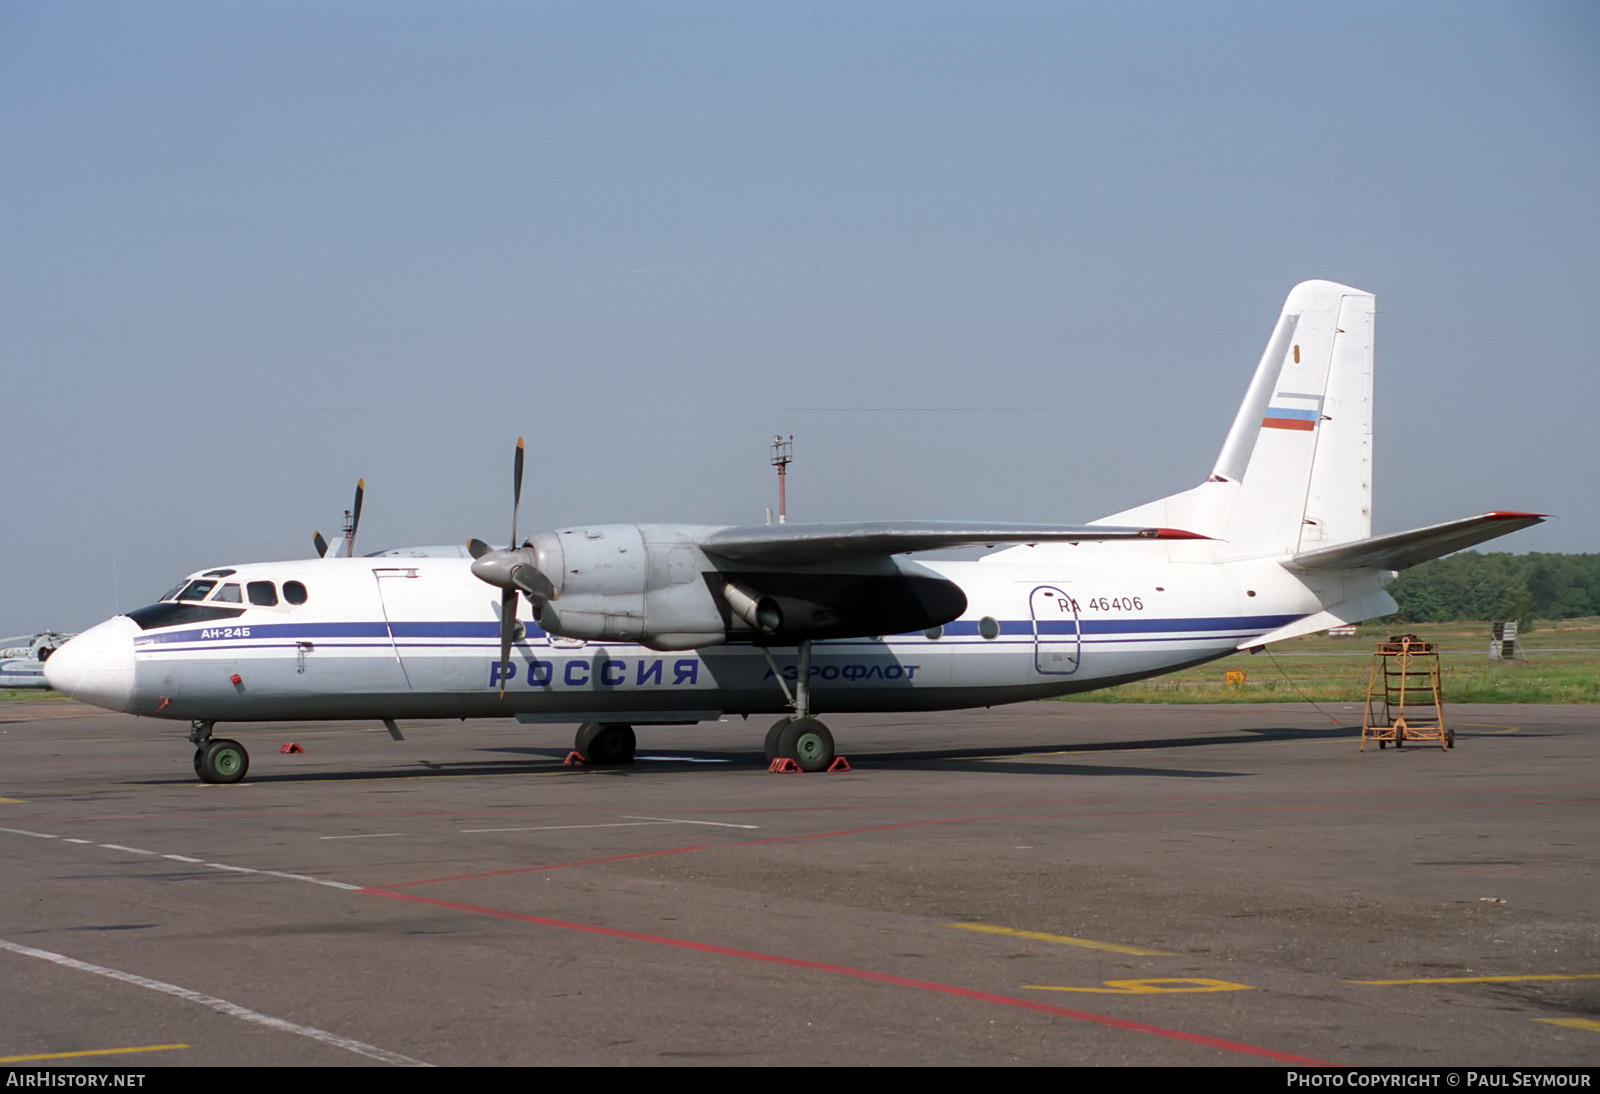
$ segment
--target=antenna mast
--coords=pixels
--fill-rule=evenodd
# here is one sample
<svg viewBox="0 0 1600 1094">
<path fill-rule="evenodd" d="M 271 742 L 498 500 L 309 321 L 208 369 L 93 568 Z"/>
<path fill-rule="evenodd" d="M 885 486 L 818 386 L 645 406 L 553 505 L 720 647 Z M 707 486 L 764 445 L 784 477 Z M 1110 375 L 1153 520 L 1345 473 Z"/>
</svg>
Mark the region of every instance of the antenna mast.
<svg viewBox="0 0 1600 1094">
<path fill-rule="evenodd" d="M 777 468 L 779 501 L 778 514 L 778 524 L 786 523 L 786 468 L 793 458 L 793 438 L 792 434 L 785 438 L 781 435 L 776 435 L 771 445 L 771 464 Z"/>
</svg>

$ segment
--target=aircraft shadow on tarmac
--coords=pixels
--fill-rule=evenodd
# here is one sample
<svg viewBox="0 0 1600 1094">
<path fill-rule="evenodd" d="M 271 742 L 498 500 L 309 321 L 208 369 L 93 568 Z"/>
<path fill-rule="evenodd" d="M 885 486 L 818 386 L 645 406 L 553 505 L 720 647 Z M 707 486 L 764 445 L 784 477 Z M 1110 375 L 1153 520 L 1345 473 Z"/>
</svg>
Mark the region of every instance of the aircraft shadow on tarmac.
<svg viewBox="0 0 1600 1094">
<path fill-rule="evenodd" d="M 1063 777 L 1144 775 L 1174 778 L 1241 778 L 1250 772 L 1061 762 L 1066 755 L 1150 751 L 1297 740 L 1354 739 L 1357 729 L 1348 725 L 1313 730 L 1266 727 L 1193 737 L 934 749 L 865 750 L 846 753 L 853 765 L 864 770 L 916 771 L 925 770 L 1047 775 Z M 258 783 L 281 783 L 530 774 L 548 774 L 569 754 L 567 749 L 540 747 L 499 747 L 481 750 L 517 758 L 435 763 L 424 760 L 402 767 L 289 772 L 251 772 L 246 781 Z M 639 776 L 709 766 L 743 771 L 764 766 L 760 753 L 751 749 L 721 750 L 641 747 L 638 762 L 627 766 L 575 768 L 573 773 Z M 188 779 L 159 779 L 146 782 L 166 785 Z"/>
</svg>

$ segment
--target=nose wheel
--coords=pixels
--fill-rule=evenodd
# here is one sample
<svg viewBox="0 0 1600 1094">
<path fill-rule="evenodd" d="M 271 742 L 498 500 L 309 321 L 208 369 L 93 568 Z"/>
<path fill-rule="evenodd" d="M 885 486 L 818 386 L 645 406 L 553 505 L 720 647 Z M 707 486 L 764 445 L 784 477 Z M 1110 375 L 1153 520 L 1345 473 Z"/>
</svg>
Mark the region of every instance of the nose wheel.
<svg viewBox="0 0 1600 1094">
<path fill-rule="evenodd" d="M 213 722 L 196 720 L 192 721 L 188 738 L 196 747 L 193 763 L 195 773 L 203 782 L 217 784 L 237 783 L 248 771 L 249 759 L 247 750 L 237 741 L 212 737 Z"/>
<path fill-rule="evenodd" d="M 249 761 L 247 750 L 237 741 L 226 739 L 211 739 L 195 751 L 193 764 L 195 773 L 203 782 L 217 784 L 235 783 L 241 780 L 248 771 Z"/>
</svg>

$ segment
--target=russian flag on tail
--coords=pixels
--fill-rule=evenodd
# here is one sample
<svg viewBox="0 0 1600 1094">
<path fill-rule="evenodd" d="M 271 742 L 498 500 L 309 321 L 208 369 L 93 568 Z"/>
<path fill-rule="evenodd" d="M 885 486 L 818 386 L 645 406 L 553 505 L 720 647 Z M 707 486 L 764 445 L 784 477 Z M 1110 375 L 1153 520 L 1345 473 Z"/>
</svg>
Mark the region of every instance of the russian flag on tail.
<svg viewBox="0 0 1600 1094">
<path fill-rule="evenodd" d="M 1321 396 L 1288 392 L 1279 392 L 1273 397 L 1261 422 L 1263 428 L 1268 428 L 1301 431 L 1313 431 L 1321 417 Z"/>
</svg>

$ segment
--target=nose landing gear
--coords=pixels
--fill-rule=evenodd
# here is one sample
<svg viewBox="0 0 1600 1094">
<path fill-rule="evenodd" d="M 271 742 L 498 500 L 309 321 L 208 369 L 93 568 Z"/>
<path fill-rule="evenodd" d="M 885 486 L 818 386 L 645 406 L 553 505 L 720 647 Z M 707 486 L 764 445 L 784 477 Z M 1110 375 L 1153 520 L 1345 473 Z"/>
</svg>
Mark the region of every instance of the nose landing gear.
<svg viewBox="0 0 1600 1094">
<path fill-rule="evenodd" d="M 193 766 L 196 776 L 206 783 L 226 784 L 239 782 L 248 771 L 249 759 L 247 750 L 237 741 L 212 737 L 213 722 L 196 721 L 191 723 L 189 739 L 196 747 Z"/>
</svg>

